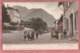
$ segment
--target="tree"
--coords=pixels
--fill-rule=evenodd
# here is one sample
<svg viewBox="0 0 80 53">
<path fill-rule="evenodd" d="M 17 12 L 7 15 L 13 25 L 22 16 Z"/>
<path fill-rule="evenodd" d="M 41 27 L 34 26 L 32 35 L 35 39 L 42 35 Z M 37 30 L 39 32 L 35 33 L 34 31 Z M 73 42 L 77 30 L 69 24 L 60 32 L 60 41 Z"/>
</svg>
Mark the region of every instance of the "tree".
<svg viewBox="0 0 80 53">
<path fill-rule="evenodd" d="M 31 21 L 27 22 L 28 27 L 32 28 L 37 31 L 39 31 L 41 29 L 46 30 L 47 24 L 47 23 L 42 20 L 42 19 L 38 17 L 39 18 L 33 18 L 29 20 Z"/>
<path fill-rule="evenodd" d="M 5 22 L 10 22 L 10 18 L 8 14 L 7 13 L 7 9 L 2 2 L 2 20 L 3 24 Z"/>
<path fill-rule="evenodd" d="M 10 24 L 13 26 L 17 25 L 19 23 L 17 22 L 18 23 L 11 22 Z"/>
<path fill-rule="evenodd" d="M 20 22 L 20 25 L 24 25 L 24 21 L 22 19 Z"/>
</svg>

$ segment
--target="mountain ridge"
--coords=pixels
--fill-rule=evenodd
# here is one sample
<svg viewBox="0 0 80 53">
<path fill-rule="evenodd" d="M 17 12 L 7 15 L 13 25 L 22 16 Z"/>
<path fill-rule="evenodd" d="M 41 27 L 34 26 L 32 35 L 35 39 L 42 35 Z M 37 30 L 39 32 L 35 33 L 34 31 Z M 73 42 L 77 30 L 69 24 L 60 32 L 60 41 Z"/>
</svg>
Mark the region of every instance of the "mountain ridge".
<svg viewBox="0 0 80 53">
<path fill-rule="evenodd" d="M 55 18 L 50 14 L 43 9 L 41 8 L 35 8 L 29 9 L 25 7 L 19 6 L 13 6 L 13 8 L 18 9 L 20 12 L 21 16 L 21 20 L 25 20 L 24 21 L 28 20 L 32 18 L 35 18 L 40 17 L 40 18 L 44 20 L 42 21 L 45 21 L 48 25 L 49 26 L 54 26 L 54 24 Z"/>
</svg>

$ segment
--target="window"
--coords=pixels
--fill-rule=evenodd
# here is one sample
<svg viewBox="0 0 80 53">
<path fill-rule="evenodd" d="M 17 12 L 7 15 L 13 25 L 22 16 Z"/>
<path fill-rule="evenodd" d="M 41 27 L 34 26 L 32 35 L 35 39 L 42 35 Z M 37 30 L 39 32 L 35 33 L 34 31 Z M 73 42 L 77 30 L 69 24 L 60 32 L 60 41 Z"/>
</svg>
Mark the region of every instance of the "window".
<svg viewBox="0 0 80 53">
<path fill-rule="evenodd" d="M 66 2 L 66 11 L 68 8 L 68 2 Z"/>
<path fill-rule="evenodd" d="M 69 2 L 65 2 L 65 12 L 67 10 L 70 5 Z"/>
<path fill-rule="evenodd" d="M 78 25 L 78 10 L 75 14 L 75 29 L 77 29 Z"/>
<path fill-rule="evenodd" d="M 69 29 L 68 24 L 68 18 L 66 21 L 66 29 L 68 30 Z"/>
</svg>

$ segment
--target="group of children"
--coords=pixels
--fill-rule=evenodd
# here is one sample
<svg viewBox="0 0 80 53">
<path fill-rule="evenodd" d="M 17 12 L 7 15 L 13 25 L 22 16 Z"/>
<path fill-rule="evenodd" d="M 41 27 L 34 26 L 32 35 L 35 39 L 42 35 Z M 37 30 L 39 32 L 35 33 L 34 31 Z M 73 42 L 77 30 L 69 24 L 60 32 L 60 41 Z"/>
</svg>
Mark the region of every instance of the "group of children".
<svg viewBox="0 0 80 53">
<path fill-rule="evenodd" d="M 24 31 L 24 39 L 25 41 L 27 37 L 28 40 L 34 40 L 34 36 L 35 34 L 32 30 L 31 32 Z M 38 39 L 38 32 L 36 32 L 36 38 Z"/>
</svg>

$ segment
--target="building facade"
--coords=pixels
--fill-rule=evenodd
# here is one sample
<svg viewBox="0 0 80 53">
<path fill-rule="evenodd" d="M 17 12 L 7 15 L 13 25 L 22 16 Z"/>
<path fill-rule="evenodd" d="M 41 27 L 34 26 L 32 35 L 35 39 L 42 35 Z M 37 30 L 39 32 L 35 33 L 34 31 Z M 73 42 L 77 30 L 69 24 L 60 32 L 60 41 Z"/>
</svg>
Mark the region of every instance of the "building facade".
<svg viewBox="0 0 80 53">
<path fill-rule="evenodd" d="M 11 7 L 7 7 L 7 11 L 9 16 L 10 16 L 11 21 L 10 22 L 12 23 L 16 23 L 20 24 L 21 19 L 20 12 L 18 10 Z"/>
<path fill-rule="evenodd" d="M 63 31 L 65 29 L 67 31 L 67 35 L 70 37 L 74 37 L 78 38 L 78 2 L 62 2 L 58 4 L 60 5 L 58 6 L 63 5 L 63 10 L 64 14 L 63 19 Z"/>
</svg>

